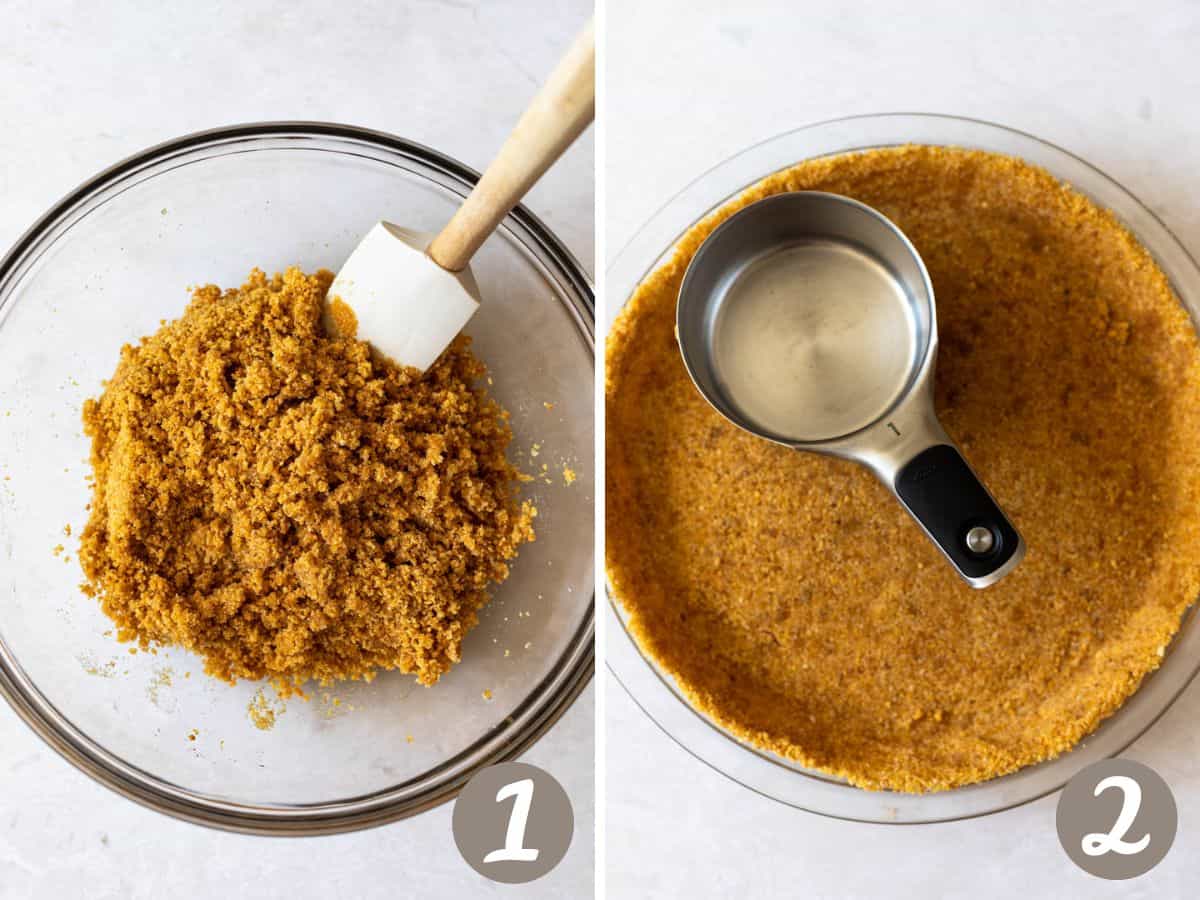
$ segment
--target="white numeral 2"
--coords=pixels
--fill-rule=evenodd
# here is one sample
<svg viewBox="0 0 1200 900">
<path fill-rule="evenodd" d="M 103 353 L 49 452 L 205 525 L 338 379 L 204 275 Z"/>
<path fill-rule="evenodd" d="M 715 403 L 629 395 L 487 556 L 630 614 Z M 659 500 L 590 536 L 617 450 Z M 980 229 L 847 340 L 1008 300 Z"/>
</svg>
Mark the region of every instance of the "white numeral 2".
<svg viewBox="0 0 1200 900">
<path fill-rule="evenodd" d="M 534 789 L 533 779 L 523 779 L 504 785 L 497 793 L 495 802 L 499 803 L 510 797 L 515 797 L 507 828 L 504 847 L 490 852 L 484 857 L 483 862 L 488 863 L 504 861 L 534 861 L 538 858 L 539 850 L 524 847 L 525 832 Z"/>
<path fill-rule="evenodd" d="M 1098 796 L 1109 788 L 1114 787 L 1122 791 L 1123 797 L 1121 810 L 1109 833 L 1090 833 L 1082 839 L 1081 846 L 1084 853 L 1090 856 L 1099 856 L 1109 852 L 1115 852 L 1122 855 L 1131 855 L 1139 853 L 1147 847 L 1150 841 L 1149 832 L 1136 842 L 1125 842 L 1124 837 L 1134 822 L 1140 809 L 1142 792 L 1139 784 L 1135 779 L 1121 775 L 1114 775 L 1102 779 L 1097 785 L 1094 791 L 1094 796 Z"/>
</svg>

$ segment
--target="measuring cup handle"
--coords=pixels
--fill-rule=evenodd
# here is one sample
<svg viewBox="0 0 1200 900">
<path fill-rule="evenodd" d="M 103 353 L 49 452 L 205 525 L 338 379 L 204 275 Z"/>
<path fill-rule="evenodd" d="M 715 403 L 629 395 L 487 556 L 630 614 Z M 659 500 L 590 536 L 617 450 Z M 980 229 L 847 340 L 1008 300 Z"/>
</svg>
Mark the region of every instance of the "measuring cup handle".
<svg viewBox="0 0 1200 900">
<path fill-rule="evenodd" d="M 957 449 L 950 444 L 938 443 L 923 449 L 897 470 L 893 484 L 894 493 L 972 587 L 981 588 L 996 582 L 1015 567 L 1024 553 L 1024 542 Z"/>
</svg>

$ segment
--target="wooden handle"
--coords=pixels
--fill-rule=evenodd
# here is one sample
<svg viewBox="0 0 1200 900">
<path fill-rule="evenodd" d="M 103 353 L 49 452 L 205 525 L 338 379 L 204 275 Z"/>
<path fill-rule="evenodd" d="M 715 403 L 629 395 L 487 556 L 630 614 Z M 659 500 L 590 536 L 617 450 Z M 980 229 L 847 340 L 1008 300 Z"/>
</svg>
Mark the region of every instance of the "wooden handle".
<svg viewBox="0 0 1200 900">
<path fill-rule="evenodd" d="M 593 120 L 595 107 L 594 23 L 590 21 L 526 110 L 496 157 L 448 224 L 428 246 L 428 256 L 442 268 L 454 272 L 464 269 L 476 251 L 529 189 Z"/>
</svg>

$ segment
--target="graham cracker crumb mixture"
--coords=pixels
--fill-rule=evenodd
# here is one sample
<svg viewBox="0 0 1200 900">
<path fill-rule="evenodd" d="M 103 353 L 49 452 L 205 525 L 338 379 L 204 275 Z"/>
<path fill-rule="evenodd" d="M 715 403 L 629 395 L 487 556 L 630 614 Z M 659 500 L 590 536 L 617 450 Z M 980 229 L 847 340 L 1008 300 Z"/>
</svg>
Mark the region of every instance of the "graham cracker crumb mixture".
<svg viewBox="0 0 1200 900">
<path fill-rule="evenodd" d="M 743 740 L 867 788 L 931 792 L 992 778 L 1067 751 L 1121 705 L 1157 665 L 1200 585 L 1200 346 L 1190 321 L 1153 259 L 1113 217 L 1042 170 L 1005 156 L 957 149 L 911 146 L 820 158 L 774 174 L 690 230 L 670 261 L 639 286 L 610 334 L 607 350 L 607 571 L 637 640 L 677 681 L 691 702 Z M 841 193 L 875 206 L 908 233 L 926 262 L 936 291 L 940 337 L 935 403 L 942 421 L 1029 544 L 1027 558 L 1005 580 L 981 592 L 966 587 L 893 498 L 866 470 L 847 462 L 789 450 L 743 433 L 713 412 L 689 381 L 673 336 L 676 297 L 686 266 L 705 237 L 738 208 L 767 195 L 803 188 Z"/>
<path fill-rule="evenodd" d="M 207 673 L 225 680 L 270 678 L 284 696 L 309 680 L 370 679 L 377 669 L 400 669 L 431 685 L 460 658 L 461 642 L 522 543 L 533 539 L 533 508 L 516 500 L 519 473 L 504 458 L 511 436 L 507 413 L 474 384 L 486 372 L 461 336 L 423 377 L 374 356 L 366 342 L 325 336 L 321 323 L 322 299 L 334 276 L 325 270 L 309 276 L 294 268 L 270 278 L 256 269 L 240 289 L 198 288 L 182 317 L 122 351 L 118 368 L 99 399 L 86 401 L 83 416 L 95 476 L 90 518 L 81 538 L 80 554 L 89 593 L 99 597 L 121 640 L 180 645 L 203 656 Z"/>
</svg>

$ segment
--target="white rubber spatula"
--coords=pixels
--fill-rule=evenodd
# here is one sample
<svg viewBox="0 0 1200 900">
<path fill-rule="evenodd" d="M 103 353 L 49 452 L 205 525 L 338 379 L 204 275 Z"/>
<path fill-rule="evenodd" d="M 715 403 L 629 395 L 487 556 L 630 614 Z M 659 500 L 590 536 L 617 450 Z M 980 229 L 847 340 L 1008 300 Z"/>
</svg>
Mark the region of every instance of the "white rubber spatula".
<svg viewBox="0 0 1200 900">
<path fill-rule="evenodd" d="M 325 326 L 333 335 L 350 331 L 399 364 L 425 371 L 453 340 L 479 307 L 479 290 L 468 266 L 473 255 L 521 198 L 594 118 L 594 29 L 590 22 L 528 107 L 496 157 L 446 227 L 435 236 L 384 222 L 377 223 L 347 259 L 327 293 Z M 354 315 L 350 318 L 341 303 Z"/>
</svg>

